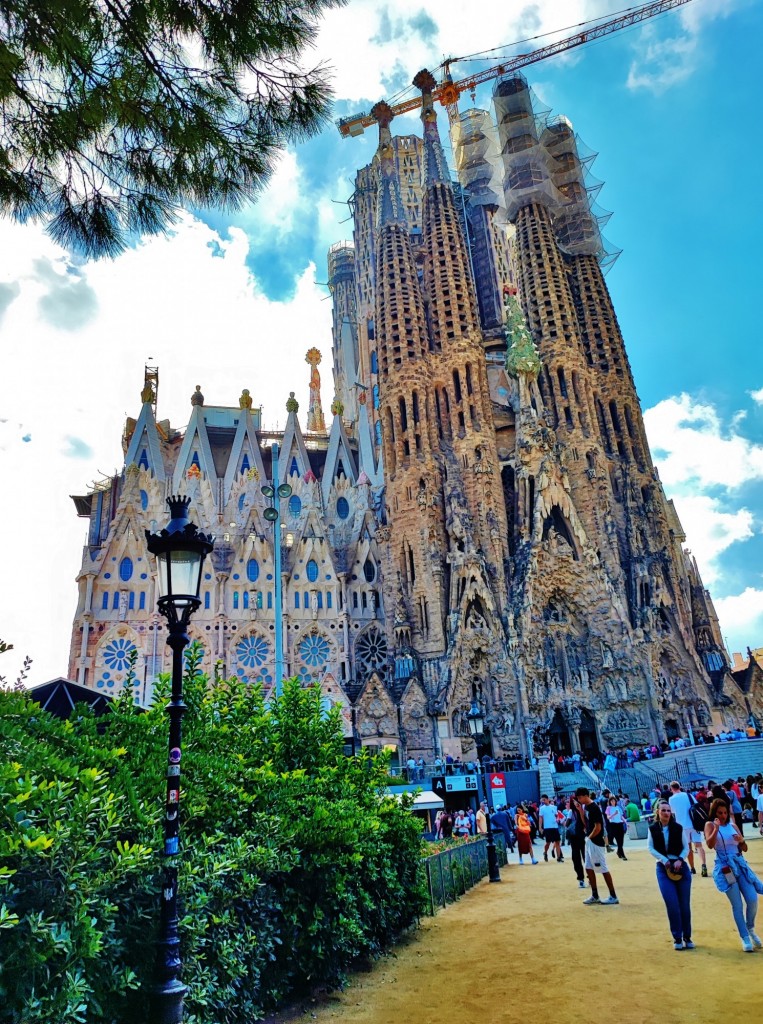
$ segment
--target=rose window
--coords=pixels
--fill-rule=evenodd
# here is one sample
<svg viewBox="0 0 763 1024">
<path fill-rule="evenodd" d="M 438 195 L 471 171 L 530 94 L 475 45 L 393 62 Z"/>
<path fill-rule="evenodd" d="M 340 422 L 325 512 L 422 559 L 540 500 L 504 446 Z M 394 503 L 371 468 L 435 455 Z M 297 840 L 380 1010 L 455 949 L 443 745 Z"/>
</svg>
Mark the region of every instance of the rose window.
<svg viewBox="0 0 763 1024">
<path fill-rule="evenodd" d="M 323 636 L 317 635 L 311 635 L 304 638 L 300 643 L 298 648 L 300 657 L 305 665 L 311 668 L 320 668 L 326 665 L 328 661 L 330 652 L 330 646 L 327 640 Z"/>
<path fill-rule="evenodd" d="M 269 656 L 269 647 L 267 642 L 264 638 L 257 636 L 251 636 L 241 640 L 236 647 L 236 651 L 239 664 L 246 668 L 254 669 L 259 668 L 265 664 Z"/>
<path fill-rule="evenodd" d="M 363 678 L 375 671 L 381 674 L 387 666 L 388 646 L 386 636 L 375 626 L 362 633 L 358 638 L 355 645 L 355 652 L 358 671 L 358 676 Z"/>
<path fill-rule="evenodd" d="M 134 643 L 123 638 L 119 638 L 109 642 L 104 648 L 103 653 L 103 661 L 108 668 L 117 671 L 124 671 L 128 668 L 131 654 L 135 649 Z"/>
</svg>

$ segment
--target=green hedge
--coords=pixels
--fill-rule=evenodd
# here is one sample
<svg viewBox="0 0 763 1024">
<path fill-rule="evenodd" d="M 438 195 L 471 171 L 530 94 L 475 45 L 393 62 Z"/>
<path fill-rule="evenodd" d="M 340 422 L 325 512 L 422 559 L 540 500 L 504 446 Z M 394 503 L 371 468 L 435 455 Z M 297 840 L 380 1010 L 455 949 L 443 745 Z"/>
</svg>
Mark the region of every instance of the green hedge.
<svg viewBox="0 0 763 1024">
<path fill-rule="evenodd" d="M 423 911 L 425 890 L 420 857 L 420 824 L 402 803 L 382 796 L 387 773 L 384 758 L 344 757 L 339 714 L 323 715 L 318 691 L 288 680 L 283 695 L 266 708 L 260 691 L 233 679 L 212 685 L 195 670 L 199 652 L 193 652 L 186 681 L 180 875 L 181 920 L 187 1024 L 251 1022 L 310 989 L 339 984 L 353 961 L 383 949 Z M 161 820 L 167 747 L 167 719 L 161 698 L 149 712 L 139 713 L 126 692 L 100 725 L 85 708 L 76 720 L 58 722 L 19 693 L 2 692 L 0 704 L 0 1020 L 13 1024 L 143 1021 L 152 977 L 161 867 Z"/>
</svg>

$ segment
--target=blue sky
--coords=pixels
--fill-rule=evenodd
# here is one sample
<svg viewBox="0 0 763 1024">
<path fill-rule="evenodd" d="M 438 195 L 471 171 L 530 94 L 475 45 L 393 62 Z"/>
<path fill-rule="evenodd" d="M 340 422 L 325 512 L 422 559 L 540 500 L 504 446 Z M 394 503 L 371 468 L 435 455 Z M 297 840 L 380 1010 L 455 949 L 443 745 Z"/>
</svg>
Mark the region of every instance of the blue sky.
<svg viewBox="0 0 763 1024">
<path fill-rule="evenodd" d="M 120 438 L 125 415 L 137 416 L 144 363 L 150 358 L 160 366 L 159 414 L 181 427 L 187 422 L 194 385 L 201 384 L 209 404 L 235 404 L 242 387 L 249 387 L 268 425 L 284 424 L 287 393 L 294 389 L 305 411 L 309 370 L 303 356 L 313 344 L 323 351 L 323 407 L 330 406 L 330 309 L 325 290 L 327 245 L 352 235 L 347 205 L 356 168 L 373 156 L 376 133 L 345 141 L 331 125 L 322 135 L 287 152 L 258 204 L 230 216 L 196 209 L 185 214 L 169 237 L 146 240 L 113 262 L 81 264 L 56 247 L 38 226 L 0 222 L 0 332 L 6 359 L 0 394 L 1 534 L 8 544 L 0 609 L 0 636 L 17 647 L 0 661 L 0 673 L 13 678 L 26 652 L 33 657 L 32 682 L 65 673 L 85 524 L 75 518 L 69 497 L 121 466 Z M 763 33 L 763 6 L 751 0 L 695 0 L 678 11 L 527 70 L 528 80 L 544 103 L 569 117 L 585 143 L 600 154 L 592 172 L 605 183 L 598 203 L 615 213 L 604 233 L 624 252 L 608 276 L 662 479 L 675 502 L 733 651 L 763 645 L 763 366 L 759 304 L 763 220 L 757 180 L 763 146 L 755 122 L 763 78 L 758 49 Z M 542 0 L 531 3 L 485 0 L 467 14 L 462 0 L 349 1 L 349 7 L 328 13 L 311 61 L 326 58 L 334 68 L 337 116 L 354 113 L 405 87 L 421 66 L 436 67 L 445 56 L 476 52 L 622 9 L 618 0 Z M 392 122 L 397 133 L 419 130 L 415 115 Z M 455 78 L 482 66 L 471 62 L 454 66 Z M 477 93 L 477 106 L 489 106 L 488 87 Z"/>
</svg>

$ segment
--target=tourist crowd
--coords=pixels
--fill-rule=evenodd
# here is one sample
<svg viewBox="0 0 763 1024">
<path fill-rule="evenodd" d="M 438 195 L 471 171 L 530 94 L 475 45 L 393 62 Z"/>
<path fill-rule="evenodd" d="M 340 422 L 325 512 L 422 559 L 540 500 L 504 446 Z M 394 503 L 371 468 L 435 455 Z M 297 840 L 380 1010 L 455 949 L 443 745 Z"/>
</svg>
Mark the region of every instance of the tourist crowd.
<svg viewBox="0 0 763 1024">
<path fill-rule="evenodd" d="M 585 906 L 620 904 L 606 855 L 615 852 L 620 861 L 627 861 L 624 845 L 629 823 L 648 820 L 648 852 L 655 858 L 657 887 L 665 908 L 675 951 L 693 950 L 691 911 L 691 885 L 698 868 L 702 878 L 712 877 L 719 892 L 726 896 L 745 953 L 763 948 L 755 927 L 759 893 L 763 893 L 763 882 L 755 875 L 744 856 L 747 849 L 744 827 L 750 821 L 763 837 L 763 773 L 685 788 L 677 781 L 642 794 L 639 800 L 606 789 L 592 793 L 585 787 L 578 787 L 573 794 L 551 798 L 544 793 L 537 804 L 532 801 L 491 809 L 484 801 L 476 812 L 467 806 L 454 812 L 447 809 L 438 812 L 434 828 L 438 839 L 460 838 L 492 832 L 502 835 L 510 853 L 517 852 L 519 865 L 551 860 L 564 864 L 567 846 L 579 888 L 591 888 Z M 716 854 L 712 874 L 708 870 L 706 848 Z M 609 894 L 602 897 L 598 888 L 601 879 Z"/>
</svg>

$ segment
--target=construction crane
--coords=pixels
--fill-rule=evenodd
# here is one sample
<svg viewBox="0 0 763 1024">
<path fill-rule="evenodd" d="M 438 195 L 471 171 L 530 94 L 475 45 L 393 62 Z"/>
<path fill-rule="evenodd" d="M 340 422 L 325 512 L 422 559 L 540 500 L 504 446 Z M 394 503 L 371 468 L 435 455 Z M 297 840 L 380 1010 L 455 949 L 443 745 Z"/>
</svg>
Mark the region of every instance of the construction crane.
<svg viewBox="0 0 763 1024">
<path fill-rule="evenodd" d="M 498 65 L 454 82 L 450 73 L 450 65 L 463 58 L 449 58 L 443 62 L 443 80 L 433 92 L 433 97 L 446 107 L 450 124 L 456 123 L 459 117 L 458 100 L 463 91 L 473 92 L 479 84 L 512 72 L 662 14 L 692 1 L 690 0 L 658 0 L 642 6 L 529 53 L 518 55 Z M 336 122 L 341 136 L 345 138 L 359 136 L 366 128 L 375 124 L 375 118 L 366 112 L 341 119 Z M 390 107 L 394 116 L 418 109 L 422 103 L 422 96 L 418 95 Z"/>
</svg>

